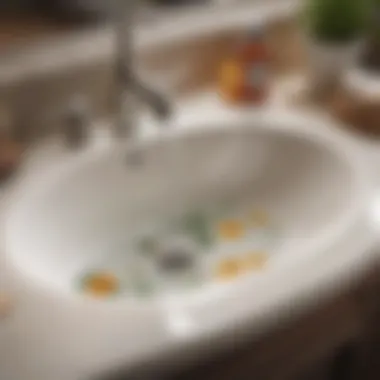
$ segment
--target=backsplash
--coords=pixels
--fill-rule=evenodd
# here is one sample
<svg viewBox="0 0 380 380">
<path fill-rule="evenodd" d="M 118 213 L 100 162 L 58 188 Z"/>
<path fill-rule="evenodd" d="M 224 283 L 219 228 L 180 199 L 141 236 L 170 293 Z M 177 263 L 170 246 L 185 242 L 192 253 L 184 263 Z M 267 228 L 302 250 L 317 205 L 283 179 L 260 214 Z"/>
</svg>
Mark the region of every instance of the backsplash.
<svg viewBox="0 0 380 380">
<path fill-rule="evenodd" d="M 112 56 L 106 54 L 104 58 L 97 58 L 89 62 L 71 65 L 72 68 L 42 71 L 37 75 L 30 75 L 7 84 L 0 83 L 0 106 L 9 110 L 12 115 L 12 120 L 15 130 L 21 132 L 15 134 L 25 136 L 26 129 L 30 137 L 34 138 L 50 134 L 59 129 L 60 117 L 62 111 L 74 95 L 81 94 L 87 96 L 92 106 L 95 117 L 108 114 L 110 105 L 109 98 L 114 88 L 113 67 L 113 61 Z M 211 36 L 142 52 L 138 57 L 141 69 L 141 76 L 144 80 L 175 97 L 182 98 L 197 92 L 216 87 L 222 61 L 229 56 L 242 36 L 241 32 L 226 32 Z M 268 26 L 266 38 L 271 50 L 274 69 L 277 74 L 295 70 L 304 64 L 304 58 L 298 43 L 298 37 L 290 21 L 280 21 Z"/>
<path fill-rule="evenodd" d="M 84 65 L 78 65 L 66 70 L 29 76 L 28 79 L 18 81 L 9 86 L 0 86 L 0 101 L 5 108 L 11 108 L 12 119 L 15 127 L 22 130 L 21 135 L 27 130 L 30 137 L 42 136 L 52 133 L 59 128 L 59 116 L 71 97 L 78 93 L 88 97 L 94 111 L 94 117 L 105 115 L 109 112 L 110 103 L 109 99 L 115 84 L 113 76 L 114 72 L 113 59 L 110 57 L 104 60 L 100 60 Z M 218 66 L 223 58 L 229 51 L 238 37 L 234 33 L 174 46 L 164 49 L 143 52 L 139 57 L 143 80 L 156 85 L 173 96 L 182 97 L 205 88 L 213 86 L 217 79 Z M 12 111 L 17 109 L 17 113 Z"/>
</svg>

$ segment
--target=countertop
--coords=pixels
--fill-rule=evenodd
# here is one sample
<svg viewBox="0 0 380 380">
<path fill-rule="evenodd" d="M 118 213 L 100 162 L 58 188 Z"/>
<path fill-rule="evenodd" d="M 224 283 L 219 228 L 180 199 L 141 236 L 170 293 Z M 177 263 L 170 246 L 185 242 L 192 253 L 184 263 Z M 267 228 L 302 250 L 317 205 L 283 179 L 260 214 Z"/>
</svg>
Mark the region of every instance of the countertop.
<svg viewBox="0 0 380 380">
<path fill-rule="evenodd" d="M 72 30 L 81 29 L 77 26 L 64 24 L 50 18 L 31 14 L 5 14 L 0 15 L 0 52 L 3 54 L 15 49 L 19 49 L 31 44 L 36 43 L 46 38 L 55 37 L 59 37 Z"/>
</svg>

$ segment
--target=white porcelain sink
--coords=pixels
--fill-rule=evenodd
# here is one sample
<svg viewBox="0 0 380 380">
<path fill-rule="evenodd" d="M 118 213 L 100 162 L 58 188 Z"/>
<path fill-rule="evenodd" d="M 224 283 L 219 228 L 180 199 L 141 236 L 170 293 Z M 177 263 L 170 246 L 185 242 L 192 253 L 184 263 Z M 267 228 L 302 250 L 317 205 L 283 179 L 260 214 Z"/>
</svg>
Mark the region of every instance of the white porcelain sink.
<svg viewBox="0 0 380 380">
<path fill-rule="evenodd" d="M 84 296 L 90 294 L 127 302 L 135 299 L 156 300 L 164 296 L 191 295 L 196 299 L 203 294 L 224 289 L 246 279 L 299 265 L 321 254 L 351 228 L 363 211 L 363 195 L 368 185 L 360 163 L 349 147 L 340 141 L 292 128 L 275 129 L 269 125 L 253 126 L 250 122 L 232 126 L 222 123 L 204 128 L 170 133 L 144 141 L 137 147 L 143 161 L 138 165 L 131 164 L 125 147 L 119 146 L 74 156 L 34 181 L 30 191 L 20 193 L 11 205 L 5 232 L 6 249 L 12 264 L 23 275 L 57 294 Z"/>
</svg>

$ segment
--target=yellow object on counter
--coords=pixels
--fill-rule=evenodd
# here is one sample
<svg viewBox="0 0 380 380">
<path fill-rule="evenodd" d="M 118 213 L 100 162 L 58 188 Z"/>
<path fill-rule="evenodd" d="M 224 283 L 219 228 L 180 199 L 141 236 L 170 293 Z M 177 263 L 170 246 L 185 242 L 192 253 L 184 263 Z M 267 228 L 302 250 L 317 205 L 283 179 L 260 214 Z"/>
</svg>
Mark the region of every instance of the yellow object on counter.
<svg viewBox="0 0 380 380">
<path fill-rule="evenodd" d="M 223 63 L 221 67 L 219 85 L 222 98 L 229 103 L 233 103 L 239 98 L 241 85 L 244 80 L 244 74 L 240 64 L 235 60 L 231 59 Z"/>
<path fill-rule="evenodd" d="M 239 65 L 237 61 L 233 60 L 229 60 L 222 64 L 221 71 L 221 79 L 223 84 L 228 87 L 231 87 L 239 85 L 243 80 L 244 79 L 243 72 L 240 65 Z"/>
</svg>

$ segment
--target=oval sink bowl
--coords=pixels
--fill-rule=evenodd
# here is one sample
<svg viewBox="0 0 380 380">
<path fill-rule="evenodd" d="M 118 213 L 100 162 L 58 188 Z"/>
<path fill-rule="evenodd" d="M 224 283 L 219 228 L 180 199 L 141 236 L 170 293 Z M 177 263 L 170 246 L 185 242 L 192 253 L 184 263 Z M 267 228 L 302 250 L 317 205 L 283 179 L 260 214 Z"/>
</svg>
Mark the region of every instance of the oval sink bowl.
<svg viewBox="0 0 380 380">
<path fill-rule="evenodd" d="M 363 180 L 360 166 L 344 145 L 314 134 L 291 130 L 242 125 L 226 128 L 219 127 L 169 134 L 143 142 L 132 151 L 121 147 L 73 156 L 51 173 L 41 175 L 31 190 L 20 194 L 11 206 L 5 233 L 6 248 L 12 263 L 18 271 L 53 291 L 74 295 L 85 295 L 108 300 L 158 297 L 170 294 L 200 294 L 207 289 L 233 284 L 248 276 L 263 276 L 269 271 L 297 265 L 319 254 L 349 229 L 362 211 Z"/>
</svg>

